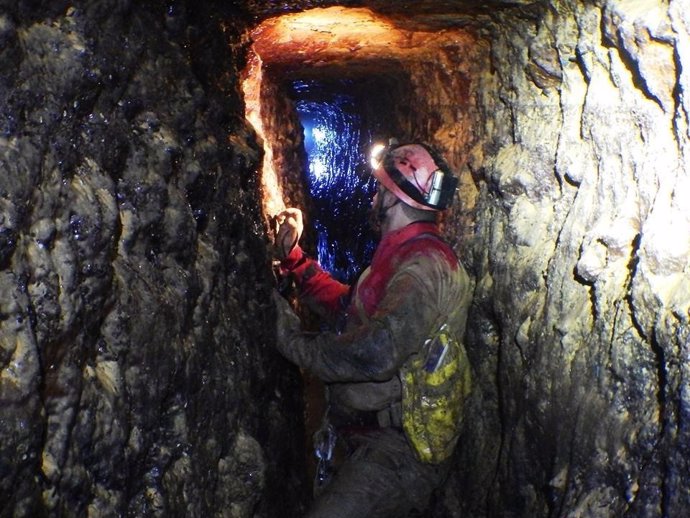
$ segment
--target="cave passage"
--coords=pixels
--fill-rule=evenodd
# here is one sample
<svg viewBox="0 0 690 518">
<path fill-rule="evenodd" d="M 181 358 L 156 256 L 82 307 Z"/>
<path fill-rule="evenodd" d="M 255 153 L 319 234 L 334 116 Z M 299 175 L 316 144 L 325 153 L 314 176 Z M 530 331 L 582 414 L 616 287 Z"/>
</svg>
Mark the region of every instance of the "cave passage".
<svg viewBox="0 0 690 518">
<path fill-rule="evenodd" d="M 459 178 L 458 198 L 441 220 L 441 231 L 468 270 L 473 284 L 464 342 L 473 377 L 462 434 L 444 485 L 423 517 L 529 518 L 578 517 L 672 518 L 690 516 L 690 207 L 690 0 L 557 0 L 418 0 L 270 0 L 142 2 L 26 0 L 3 3 L 0 16 L 0 389 L 0 516 L 222 516 L 260 518 L 304 516 L 311 497 L 312 433 L 320 424 L 323 391 L 277 352 L 269 219 L 288 205 L 305 210 L 304 250 L 341 276 L 351 275 L 370 250 L 361 230 L 370 199 L 363 155 L 371 140 L 417 138 L 436 147 Z M 337 244 L 362 256 L 338 255 Z"/>
<path fill-rule="evenodd" d="M 469 104 L 473 61 L 468 58 L 476 44 L 474 37 L 459 29 L 438 30 L 377 14 L 368 9 L 333 7 L 282 15 L 265 20 L 251 32 L 252 42 L 242 81 L 246 118 L 256 131 L 263 149 L 263 163 L 259 172 L 262 209 L 265 222 L 285 207 L 298 207 L 305 212 L 305 234 L 301 243 L 306 252 L 317 259 L 321 266 L 338 280 L 350 284 L 370 261 L 377 242 L 368 222 L 375 186 L 368 155 L 372 144 L 395 138 L 402 142 L 421 141 L 436 147 L 465 184 L 461 197 L 473 190 L 468 170 L 460 168 L 471 141 Z M 303 372 L 303 392 L 307 479 L 313 476 L 314 467 L 311 437 L 321 424 L 325 403 L 322 383 Z M 463 212 L 457 211 L 443 221 L 457 229 L 464 227 Z M 471 209 L 471 202 L 460 199 L 456 206 Z"/>
<path fill-rule="evenodd" d="M 455 50 L 472 44 L 470 36 L 460 30 L 432 31 L 428 29 L 416 30 L 402 20 L 395 21 L 365 9 L 333 7 L 282 15 L 265 20 L 252 31 L 252 45 L 243 83 L 247 118 L 263 141 L 264 159 L 260 174 L 263 211 L 266 221 L 287 205 L 304 209 L 307 224 L 305 244 L 309 252 L 313 250 L 321 265 L 341 281 L 352 282 L 354 277 L 371 258 L 375 242 L 367 221 L 374 187 L 366 154 L 373 142 L 395 137 L 402 141 L 417 140 L 438 145 L 438 134 L 453 138 L 452 149 L 440 149 L 457 166 L 461 160 L 461 151 L 467 144 L 468 125 L 464 119 L 469 81 L 465 61 L 454 62 Z M 451 110 L 431 104 L 458 95 Z"/>
</svg>

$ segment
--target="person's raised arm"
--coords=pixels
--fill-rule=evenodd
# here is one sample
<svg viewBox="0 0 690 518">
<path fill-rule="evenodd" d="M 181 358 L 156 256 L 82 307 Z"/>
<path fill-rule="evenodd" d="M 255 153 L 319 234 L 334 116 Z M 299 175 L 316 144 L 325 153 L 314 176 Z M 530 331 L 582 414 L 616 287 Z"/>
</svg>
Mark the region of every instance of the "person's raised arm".
<svg viewBox="0 0 690 518">
<path fill-rule="evenodd" d="M 278 227 L 275 243 L 276 253 L 280 261 L 281 274 L 292 276 L 297 288 L 300 300 L 309 306 L 313 310 L 329 319 L 334 319 L 344 309 L 350 289 L 348 285 L 339 282 L 321 268 L 317 262 L 307 256 L 298 244 L 304 228 L 302 211 L 296 208 L 288 208 L 275 216 L 275 220 Z"/>
</svg>

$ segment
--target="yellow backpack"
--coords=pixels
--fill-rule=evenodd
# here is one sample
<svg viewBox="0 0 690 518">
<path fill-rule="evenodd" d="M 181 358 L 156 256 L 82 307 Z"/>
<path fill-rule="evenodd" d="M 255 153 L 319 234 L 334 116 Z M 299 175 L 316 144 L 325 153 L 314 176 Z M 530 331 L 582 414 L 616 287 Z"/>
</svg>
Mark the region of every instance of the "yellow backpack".
<svg viewBox="0 0 690 518">
<path fill-rule="evenodd" d="M 464 402 L 471 389 L 471 376 L 469 364 L 464 346 L 452 335 L 447 324 L 443 324 L 425 343 L 420 353 L 413 355 L 401 369 L 402 395 L 402 423 L 406 436 L 413 446 L 419 460 L 426 463 L 439 463 L 451 456 L 457 442 L 462 422 Z"/>
</svg>

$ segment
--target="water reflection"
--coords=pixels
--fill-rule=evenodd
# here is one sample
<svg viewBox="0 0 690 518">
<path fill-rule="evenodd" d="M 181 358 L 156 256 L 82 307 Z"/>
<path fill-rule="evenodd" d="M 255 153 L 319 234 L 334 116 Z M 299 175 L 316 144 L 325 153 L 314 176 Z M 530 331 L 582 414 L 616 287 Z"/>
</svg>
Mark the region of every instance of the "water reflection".
<svg viewBox="0 0 690 518">
<path fill-rule="evenodd" d="M 364 126 L 356 98 L 342 93 L 336 93 L 332 86 L 328 88 L 318 83 L 298 81 L 293 84 L 293 92 L 297 111 L 304 129 L 305 146 L 308 157 L 308 180 L 310 192 L 314 205 L 314 224 L 317 235 L 317 252 L 319 262 L 338 279 L 350 283 L 370 260 L 374 247 L 374 239 L 369 227 L 367 218 L 374 191 L 374 185 L 365 154 L 371 143 L 371 132 Z M 340 92 L 346 91 L 347 85 L 341 85 Z"/>
</svg>

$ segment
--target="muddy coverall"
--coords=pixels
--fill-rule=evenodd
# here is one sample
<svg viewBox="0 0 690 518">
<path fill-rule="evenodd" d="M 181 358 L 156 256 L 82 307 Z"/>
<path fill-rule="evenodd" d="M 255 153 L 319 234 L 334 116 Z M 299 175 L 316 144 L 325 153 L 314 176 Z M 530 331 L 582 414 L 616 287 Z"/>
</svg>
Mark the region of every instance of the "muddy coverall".
<svg viewBox="0 0 690 518">
<path fill-rule="evenodd" d="M 377 248 L 370 266 L 361 275 L 353 289 L 334 280 L 296 246 L 282 263 L 283 268 L 295 276 L 301 300 L 336 320 L 346 307 L 343 331 L 339 332 L 301 333 L 298 319 L 282 298 L 277 297 L 279 351 L 290 360 L 313 373 L 328 384 L 330 403 L 340 435 L 344 436 L 352 451 L 323 493 L 316 499 L 308 517 L 404 517 L 413 509 L 425 510 L 431 493 L 445 478 L 449 462 L 434 465 L 418 461 L 401 427 L 401 395 L 400 368 L 412 354 L 419 351 L 423 343 L 437 327 L 446 322 L 458 337 L 463 338 L 470 295 L 470 284 L 467 274 L 450 247 L 440 238 L 435 223 L 417 222 L 385 235 Z"/>
</svg>

